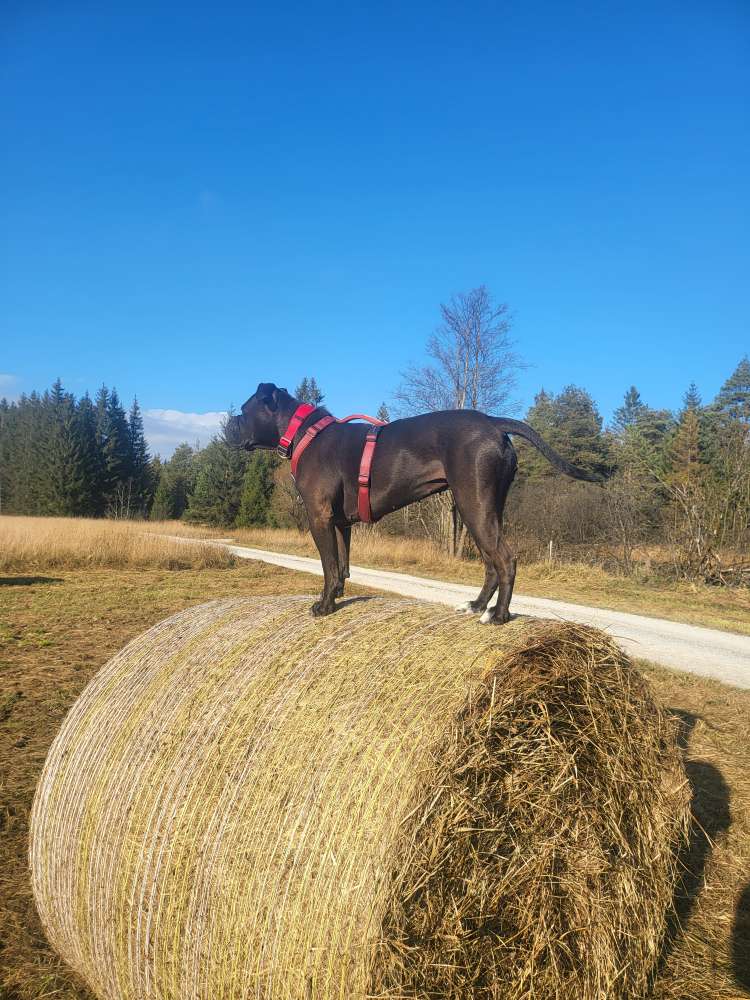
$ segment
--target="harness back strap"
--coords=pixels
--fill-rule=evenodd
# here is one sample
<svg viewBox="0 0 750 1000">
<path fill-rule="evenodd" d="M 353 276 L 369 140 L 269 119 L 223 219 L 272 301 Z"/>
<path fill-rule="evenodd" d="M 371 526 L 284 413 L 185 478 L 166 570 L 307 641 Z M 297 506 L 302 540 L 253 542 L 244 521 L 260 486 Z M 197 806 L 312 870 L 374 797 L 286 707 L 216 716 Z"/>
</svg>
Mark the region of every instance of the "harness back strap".
<svg viewBox="0 0 750 1000">
<path fill-rule="evenodd" d="M 372 515 L 370 501 L 371 468 L 378 435 L 383 425 L 371 427 L 367 433 L 361 459 L 358 480 L 358 515 L 361 522 L 368 523 L 372 521 Z"/>
<path fill-rule="evenodd" d="M 327 413 L 308 428 L 292 451 L 293 440 L 304 422 L 316 408 L 310 404 L 305 403 L 299 405 L 292 416 L 284 434 L 279 440 L 278 451 L 285 457 L 291 457 L 291 477 L 296 478 L 298 464 L 303 453 L 318 434 L 333 423 L 344 423 L 354 420 L 367 420 L 372 426 L 367 433 L 361 458 L 358 479 L 358 516 L 361 522 L 368 523 L 372 521 L 370 497 L 371 468 L 378 434 L 386 422 L 363 414 L 354 414 L 339 420 Z"/>
</svg>

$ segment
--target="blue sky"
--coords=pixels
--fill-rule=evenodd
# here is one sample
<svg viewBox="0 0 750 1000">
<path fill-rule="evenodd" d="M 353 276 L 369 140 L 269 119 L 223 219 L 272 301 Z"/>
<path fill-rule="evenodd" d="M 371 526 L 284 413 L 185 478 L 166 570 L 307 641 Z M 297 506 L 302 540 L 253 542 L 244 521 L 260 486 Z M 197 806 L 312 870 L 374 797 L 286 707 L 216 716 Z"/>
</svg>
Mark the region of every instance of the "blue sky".
<svg viewBox="0 0 750 1000">
<path fill-rule="evenodd" d="M 4 147 L 0 172 L 0 391 L 11 395 L 47 386 L 59 375 L 76 394 L 105 382 L 148 410 L 151 443 L 164 454 L 179 437 L 208 439 L 215 413 L 244 400 L 262 379 L 293 387 L 305 373 L 316 375 L 335 414 L 374 409 L 393 391 L 406 364 L 421 359 L 442 300 L 482 283 L 512 308 L 518 349 L 529 366 L 520 376 L 518 413 L 523 413 L 540 387 L 585 386 L 608 417 L 632 382 L 650 404 L 675 407 L 692 379 L 710 399 L 749 347 L 750 6 L 743 0 L 632 3 L 192 4 L 6 0 L 0 19 L 0 70 Z"/>
</svg>

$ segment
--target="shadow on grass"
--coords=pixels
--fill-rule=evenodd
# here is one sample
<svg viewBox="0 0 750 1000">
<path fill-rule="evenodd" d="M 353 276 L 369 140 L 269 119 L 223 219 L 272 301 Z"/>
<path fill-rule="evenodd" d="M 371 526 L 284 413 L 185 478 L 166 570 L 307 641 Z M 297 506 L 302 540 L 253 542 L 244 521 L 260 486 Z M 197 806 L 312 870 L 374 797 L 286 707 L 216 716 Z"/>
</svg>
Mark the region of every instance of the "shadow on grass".
<svg viewBox="0 0 750 1000">
<path fill-rule="evenodd" d="M 729 787 L 720 770 L 706 761 L 685 760 L 685 769 L 691 789 L 691 823 L 688 842 L 679 859 L 682 874 L 675 889 L 673 904 L 673 915 L 668 924 L 658 968 L 663 967 L 679 936 L 683 925 L 688 921 L 704 885 L 706 866 L 710 857 L 715 839 L 729 828 L 731 820 Z M 699 717 L 682 709 L 669 709 L 678 723 L 678 743 L 683 753 L 688 749 L 691 733 Z"/>
<path fill-rule="evenodd" d="M 0 586 L 28 586 L 38 584 L 54 584 L 63 582 L 63 578 L 40 576 L 19 576 L 17 577 L 0 577 Z"/>
<path fill-rule="evenodd" d="M 734 975 L 738 985 L 750 993 L 750 883 L 748 883 L 738 899 L 732 931 L 732 963 Z"/>
</svg>

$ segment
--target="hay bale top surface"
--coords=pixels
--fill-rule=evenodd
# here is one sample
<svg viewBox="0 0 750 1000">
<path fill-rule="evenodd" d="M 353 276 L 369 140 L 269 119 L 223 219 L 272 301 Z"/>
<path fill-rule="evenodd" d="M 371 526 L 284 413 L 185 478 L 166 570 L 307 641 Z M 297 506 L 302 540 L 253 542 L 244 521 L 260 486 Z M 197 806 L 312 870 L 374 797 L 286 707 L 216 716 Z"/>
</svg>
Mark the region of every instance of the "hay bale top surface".
<svg viewBox="0 0 750 1000">
<path fill-rule="evenodd" d="M 601 633 L 575 625 L 519 620 L 495 629 L 422 603 L 380 598 L 350 600 L 331 618 L 311 620 L 308 596 L 215 601 L 174 615 L 132 642 L 105 666 L 75 704 L 50 752 L 33 806 L 31 859 L 35 895 L 49 939 L 99 996 L 108 1000 L 265 997 L 283 998 L 452 997 L 632 996 L 643 990 L 657 955 L 674 879 L 674 852 L 686 823 L 686 790 L 671 727 L 620 650 Z"/>
</svg>

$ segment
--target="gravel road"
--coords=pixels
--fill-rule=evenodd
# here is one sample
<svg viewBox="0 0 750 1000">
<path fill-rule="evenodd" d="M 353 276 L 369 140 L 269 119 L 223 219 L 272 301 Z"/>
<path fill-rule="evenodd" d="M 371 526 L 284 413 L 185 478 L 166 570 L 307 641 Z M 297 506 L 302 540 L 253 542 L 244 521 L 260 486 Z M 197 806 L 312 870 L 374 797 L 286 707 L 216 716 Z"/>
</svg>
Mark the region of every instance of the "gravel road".
<svg viewBox="0 0 750 1000">
<path fill-rule="evenodd" d="M 750 689 L 750 637 L 661 619 L 516 594 L 511 604 L 511 611 L 516 614 L 569 620 L 591 625 L 611 633 L 627 652 L 674 669 L 716 679 L 735 686 Z M 476 596 L 479 587 L 451 583 L 384 570 L 351 566 L 351 581 L 357 584 L 451 606 L 456 606 Z M 220 542 L 238 557 L 257 560 L 294 570 L 323 575 L 319 560 Z"/>
</svg>

